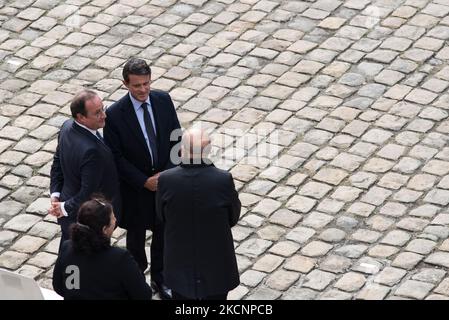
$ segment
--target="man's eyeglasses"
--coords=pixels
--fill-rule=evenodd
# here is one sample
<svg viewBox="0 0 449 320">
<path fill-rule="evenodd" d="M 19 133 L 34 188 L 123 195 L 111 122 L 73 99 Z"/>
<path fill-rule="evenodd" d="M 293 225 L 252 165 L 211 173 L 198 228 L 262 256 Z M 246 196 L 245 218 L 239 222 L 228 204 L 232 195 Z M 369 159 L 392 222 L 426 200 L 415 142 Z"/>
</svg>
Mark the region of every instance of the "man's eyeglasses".
<svg viewBox="0 0 449 320">
<path fill-rule="evenodd" d="M 92 199 L 95 201 L 100 204 L 100 205 L 105 206 L 105 203 L 102 202 L 97 199 Z"/>
<path fill-rule="evenodd" d="M 108 107 L 102 107 L 104 108 L 100 109 L 93 114 L 92 116 L 98 118 L 100 118 L 104 113 L 105 115 L 105 112 L 107 108 Z"/>
</svg>

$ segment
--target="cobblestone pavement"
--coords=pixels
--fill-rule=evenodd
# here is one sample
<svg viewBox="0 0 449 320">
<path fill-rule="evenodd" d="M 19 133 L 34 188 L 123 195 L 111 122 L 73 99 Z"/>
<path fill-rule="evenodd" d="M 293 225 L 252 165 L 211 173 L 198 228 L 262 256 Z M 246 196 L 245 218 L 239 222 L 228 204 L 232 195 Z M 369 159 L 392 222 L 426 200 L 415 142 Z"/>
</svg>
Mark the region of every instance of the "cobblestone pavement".
<svg viewBox="0 0 449 320">
<path fill-rule="evenodd" d="M 153 67 L 153 86 L 170 92 L 184 127 L 199 123 L 213 131 L 213 153 L 218 165 L 233 172 L 244 209 L 239 224 L 233 230 L 242 284 L 229 295 L 234 299 L 449 299 L 449 213 L 446 208 L 449 201 L 449 123 L 448 119 L 449 97 L 445 92 L 449 84 L 449 0 L 310 0 L 306 1 L 256 0 L 0 0 L 0 266 L 36 278 L 42 286 L 51 287 L 51 277 L 59 240 L 59 227 L 46 212 L 49 206 L 49 172 L 59 127 L 69 116 L 68 102 L 82 85 L 97 90 L 108 106 L 126 92 L 121 83 L 121 67 L 127 58 L 134 56 L 145 58 Z M 113 241 L 124 246 L 124 230 L 116 230 Z"/>
</svg>

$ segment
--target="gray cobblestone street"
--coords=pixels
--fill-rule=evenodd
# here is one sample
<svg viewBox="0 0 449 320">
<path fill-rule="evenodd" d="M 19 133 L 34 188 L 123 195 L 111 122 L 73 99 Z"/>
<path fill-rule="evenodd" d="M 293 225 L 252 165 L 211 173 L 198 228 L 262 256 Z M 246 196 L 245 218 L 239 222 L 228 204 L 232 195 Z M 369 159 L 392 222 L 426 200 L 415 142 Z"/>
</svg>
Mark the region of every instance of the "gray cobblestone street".
<svg viewBox="0 0 449 320">
<path fill-rule="evenodd" d="M 51 279 L 60 237 L 60 228 L 47 212 L 49 205 L 49 174 L 60 125 L 70 116 L 69 102 L 82 86 L 96 90 L 108 106 L 127 92 L 121 81 L 122 66 L 131 55 L 143 58 L 152 66 L 152 88 L 169 91 L 183 126 L 200 125 L 212 131 L 213 157 L 217 166 L 231 171 L 240 194 L 242 213 L 239 223 L 232 229 L 242 283 L 228 295 L 232 299 L 449 299 L 449 93 L 449 0 L 32 0 L 0 0 L 0 267 L 35 278 L 41 286 L 51 288 Z M 113 236 L 114 245 L 125 246 L 125 230 L 117 229 Z M 148 232 L 148 252 L 151 236 Z"/>
</svg>

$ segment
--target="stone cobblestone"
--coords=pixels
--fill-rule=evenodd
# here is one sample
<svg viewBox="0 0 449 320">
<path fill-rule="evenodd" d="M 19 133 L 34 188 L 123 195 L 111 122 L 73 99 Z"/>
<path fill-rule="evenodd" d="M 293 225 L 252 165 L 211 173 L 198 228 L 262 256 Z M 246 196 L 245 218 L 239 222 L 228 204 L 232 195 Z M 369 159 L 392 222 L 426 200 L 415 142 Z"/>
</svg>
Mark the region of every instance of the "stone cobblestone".
<svg viewBox="0 0 449 320">
<path fill-rule="evenodd" d="M 50 167 L 60 125 L 70 116 L 70 100 L 79 89 L 86 87 L 96 90 L 108 106 L 127 92 L 121 81 L 121 67 L 130 56 L 140 56 L 152 64 L 152 88 L 170 92 L 183 127 L 200 124 L 211 130 L 215 165 L 232 172 L 243 205 L 242 216 L 233 231 L 242 282 L 228 297 L 236 299 L 448 299 L 449 215 L 445 207 L 449 204 L 449 123 L 448 119 L 449 53 L 446 43 L 449 38 L 449 6 L 442 0 L 357 1 L 353 0 L 266 1 L 142 0 L 0 1 L 0 266 L 34 278 L 43 285 L 51 287 L 51 273 L 59 244 L 59 226 L 47 215 Z M 115 245 L 124 245 L 126 231 L 114 233 Z"/>
<path fill-rule="evenodd" d="M 408 280 L 402 284 L 395 293 L 395 294 L 400 295 L 411 298 L 418 299 L 423 299 L 430 291 L 434 286 L 434 285 L 428 283 L 417 281 L 412 280 Z"/>
<path fill-rule="evenodd" d="M 14 270 L 21 266 L 28 258 L 28 255 L 26 254 L 13 251 L 3 251 L 1 255 L 0 256 L 0 266 L 3 268 Z"/>
<path fill-rule="evenodd" d="M 316 261 L 315 259 L 310 258 L 299 255 L 294 255 L 294 256 L 288 259 L 284 266 L 285 269 L 295 271 L 306 274 L 307 273 L 315 267 Z"/>
<path fill-rule="evenodd" d="M 252 270 L 249 270 L 247 271 L 241 275 L 241 282 L 246 285 L 252 287 L 256 286 L 266 277 L 266 273 L 261 272 Z"/>
<path fill-rule="evenodd" d="M 416 280 L 424 282 L 433 283 L 440 283 L 440 282 L 444 277 L 446 273 L 447 272 L 443 270 L 427 268 L 428 269 L 424 269 L 417 274 L 412 277 L 413 280 Z"/>
<path fill-rule="evenodd" d="M 423 256 L 417 254 L 405 252 L 406 253 L 400 253 L 400 254 L 396 256 L 392 263 L 392 266 L 401 268 L 409 270 L 413 269 L 418 263 L 422 260 Z"/>
<path fill-rule="evenodd" d="M 365 300 L 380 300 L 385 298 L 390 291 L 391 290 L 387 287 L 380 285 L 375 284 L 371 284 L 363 287 L 361 291 L 359 293 L 356 298 L 358 299 Z"/>
<path fill-rule="evenodd" d="M 397 268 L 390 267 L 386 267 L 374 278 L 374 282 L 381 284 L 387 285 L 388 286 L 392 286 L 400 282 L 401 280 L 407 273 L 405 270 Z"/>
<path fill-rule="evenodd" d="M 365 283 L 366 282 L 366 278 L 362 275 L 358 273 L 350 272 L 345 274 L 338 280 L 334 286 L 339 289 L 350 292 L 356 291 L 360 289 Z"/>
<path fill-rule="evenodd" d="M 4 247 L 12 243 L 14 239 L 18 236 L 18 233 L 5 230 L 0 232 L 0 246 Z"/>
<path fill-rule="evenodd" d="M 47 242 L 46 241 L 45 239 L 25 235 L 20 239 L 17 241 L 15 243 L 11 248 L 12 249 L 19 252 L 31 254 L 34 253 Z"/>
<path fill-rule="evenodd" d="M 271 288 L 279 291 L 283 291 L 287 289 L 299 278 L 299 274 L 295 272 L 288 271 L 282 270 L 280 270 L 275 272 L 267 279 L 266 284 L 267 286 Z"/>
<path fill-rule="evenodd" d="M 315 269 L 306 276 L 303 286 L 307 288 L 310 288 L 314 290 L 322 290 L 328 286 L 335 278 L 336 277 L 332 273 L 326 272 L 316 269 Z"/>
</svg>

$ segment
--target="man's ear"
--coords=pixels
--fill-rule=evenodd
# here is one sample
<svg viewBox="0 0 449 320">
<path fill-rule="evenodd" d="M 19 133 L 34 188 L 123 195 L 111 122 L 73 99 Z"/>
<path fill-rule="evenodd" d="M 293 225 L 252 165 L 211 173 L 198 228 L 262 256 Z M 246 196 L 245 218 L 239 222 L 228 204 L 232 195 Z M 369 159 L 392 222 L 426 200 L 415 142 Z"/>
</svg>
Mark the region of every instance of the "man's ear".
<svg viewBox="0 0 449 320">
<path fill-rule="evenodd" d="M 86 117 L 87 116 L 85 116 L 80 113 L 79 112 L 76 116 L 75 120 L 79 123 L 83 124 L 84 126 L 84 121 Z"/>
<path fill-rule="evenodd" d="M 130 88 L 128 86 L 128 82 L 124 80 L 122 80 L 123 85 L 127 88 Z"/>
</svg>

